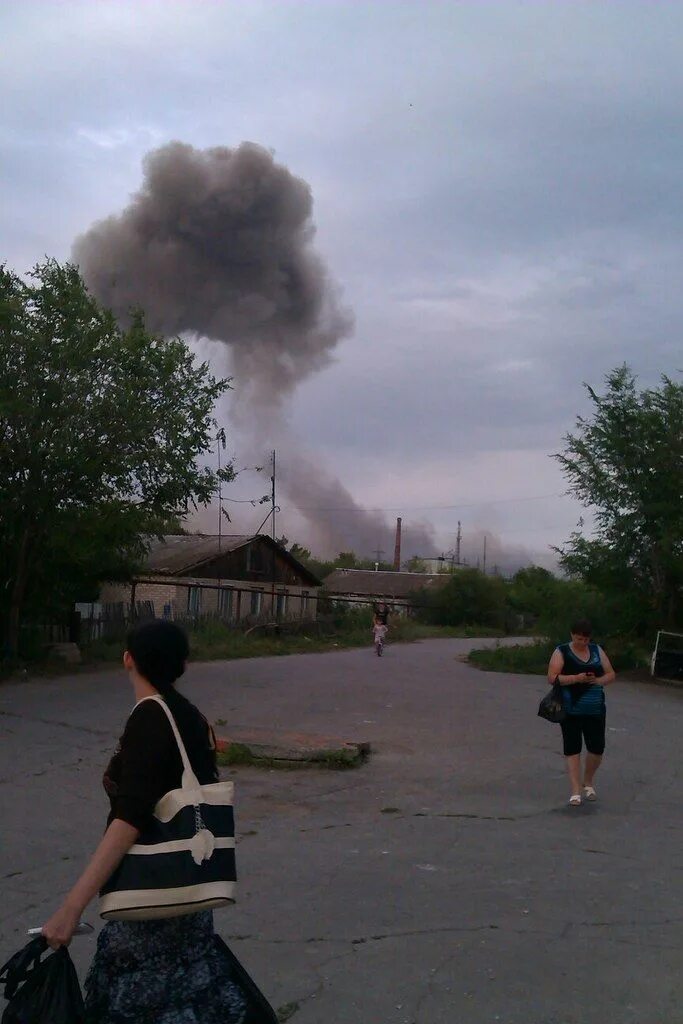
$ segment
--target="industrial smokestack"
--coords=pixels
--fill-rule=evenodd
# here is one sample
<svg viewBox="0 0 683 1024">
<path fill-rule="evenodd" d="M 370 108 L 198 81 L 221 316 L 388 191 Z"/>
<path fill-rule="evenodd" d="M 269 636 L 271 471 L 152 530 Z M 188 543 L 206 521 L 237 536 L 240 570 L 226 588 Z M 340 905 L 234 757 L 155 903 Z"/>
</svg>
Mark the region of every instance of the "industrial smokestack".
<svg viewBox="0 0 683 1024">
<path fill-rule="evenodd" d="M 402 520 L 399 516 L 396 523 L 396 533 L 394 559 L 394 571 L 400 571 L 401 563 L 401 542 Z"/>
</svg>

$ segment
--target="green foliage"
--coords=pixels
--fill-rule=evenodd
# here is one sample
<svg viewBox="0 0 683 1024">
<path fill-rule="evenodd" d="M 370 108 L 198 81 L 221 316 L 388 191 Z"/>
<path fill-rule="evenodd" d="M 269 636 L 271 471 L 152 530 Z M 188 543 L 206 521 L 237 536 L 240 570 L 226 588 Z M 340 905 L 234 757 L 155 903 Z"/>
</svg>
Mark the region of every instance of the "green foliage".
<svg viewBox="0 0 683 1024">
<path fill-rule="evenodd" d="M 492 648 L 473 650 L 468 657 L 468 661 L 482 670 L 522 674 L 546 675 L 551 654 L 557 645 L 554 641 L 543 640 L 525 645 L 496 646 Z M 631 640 L 618 637 L 610 637 L 600 640 L 617 672 L 647 667 L 649 659 L 648 653 L 643 646 Z"/>
<path fill-rule="evenodd" d="M 306 628 L 294 634 L 267 634 L 259 630 L 246 634 L 215 619 L 208 619 L 188 628 L 192 661 L 224 660 L 305 653 L 359 647 L 372 647 L 372 613 L 366 609 L 350 609 L 344 606 L 308 624 Z M 491 636 L 499 633 L 485 626 L 448 628 L 424 624 L 411 618 L 395 617 L 391 623 L 388 640 L 390 644 L 456 636 Z M 101 662 L 120 663 L 124 644 L 123 630 L 121 637 L 96 640 L 84 651 L 85 663 Z"/>
<path fill-rule="evenodd" d="M 0 614 L 5 624 L 4 642 L 10 653 L 16 652 L 20 621 L 53 618 L 72 606 L 74 600 L 93 598 L 99 580 L 125 578 L 143 556 L 148 537 L 162 533 L 170 520 L 183 518 L 190 507 L 208 503 L 217 486 L 217 475 L 197 462 L 213 444 L 213 407 L 229 383 L 213 379 L 206 364 L 197 364 L 182 340 L 161 338 L 147 332 L 140 312 L 125 330 L 88 293 L 76 267 L 47 260 L 35 268 L 28 284 L 6 268 L 0 268 L 0 533 Z M 225 481 L 233 477 L 231 465 L 220 474 Z"/>
<path fill-rule="evenodd" d="M 360 558 L 352 551 L 341 551 L 334 559 L 321 559 L 312 555 L 310 550 L 294 542 L 290 544 L 287 537 L 282 537 L 279 541 L 283 546 L 287 547 L 291 554 L 320 579 L 323 580 L 338 568 L 375 570 L 375 561 L 369 558 Z M 385 562 L 380 562 L 379 569 L 390 571 L 394 566 Z"/>
<path fill-rule="evenodd" d="M 550 641 L 542 641 L 525 645 L 503 645 L 471 651 L 468 657 L 469 662 L 484 670 L 524 674 L 534 674 L 545 675 L 551 655 L 557 644 Z"/>
<path fill-rule="evenodd" d="M 577 419 L 577 433 L 565 436 L 565 451 L 556 456 L 577 499 L 594 511 L 597 537 L 589 541 L 576 532 L 559 552 L 562 566 L 570 575 L 615 596 L 629 593 L 629 602 L 621 600 L 621 613 L 629 615 L 633 628 L 641 631 L 648 626 L 680 624 L 683 610 L 683 386 L 663 375 L 659 387 L 637 391 L 635 375 L 624 365 L 607 375 L 605 393 L 600 395 L 587 385 L 593 405 L 593 415 Z"/>
<path fill-rule="evenodd" d="M 253 765 L 256 761 L 256 759 L 247 745 L 241 743 L 233 742 L 227 745 L 225 749 L 217 753 L 217 763 L 222 766 Z"/>
<path fill-rule="evenodd" d="M 311 550 L 303 547 L 294 542 L 289 549 L 291 555 L 307 567 L 312 560 Z"/>
<path fill-rule="evenodd" d="M 420 617 L 422 621 L 441 626 L 457 626 L 475 622 L 488 627 L 504 628 L 507 614 L 506 597 L 506 584 L 500 577 L 486 576 L 478 570 L 466 568 L 450 575 L 443 585 L 433 590 L 424 589 L 416 592 L 415 600 L 420 606 Z"/>
</svg>

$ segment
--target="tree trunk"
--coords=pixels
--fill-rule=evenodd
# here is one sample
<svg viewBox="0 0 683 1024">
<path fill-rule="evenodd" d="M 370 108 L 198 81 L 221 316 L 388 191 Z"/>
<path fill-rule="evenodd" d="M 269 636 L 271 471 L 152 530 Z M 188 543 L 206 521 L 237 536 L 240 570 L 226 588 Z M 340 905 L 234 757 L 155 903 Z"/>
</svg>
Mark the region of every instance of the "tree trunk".
<svg viewBox="0 0 683 1024">
<path fill-rule="evenodd" d="M 11 594 L 6 638 L 8 654 L 11 661 L 16 657 L 18 652 L 21 612 L 26 591 L 29 567 L 28 556 L 30 529 L 26 527 L 21 537 L 18 548 L 14 583 Z"/>
</svg>

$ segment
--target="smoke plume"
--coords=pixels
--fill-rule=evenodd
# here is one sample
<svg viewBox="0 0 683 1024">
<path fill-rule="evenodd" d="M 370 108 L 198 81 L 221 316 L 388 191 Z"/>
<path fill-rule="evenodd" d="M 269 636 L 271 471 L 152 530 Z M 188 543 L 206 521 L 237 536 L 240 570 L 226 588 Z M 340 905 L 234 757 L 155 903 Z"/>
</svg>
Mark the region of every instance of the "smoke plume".
<svg viewBox="0 0 683 1024">
<path fill-rule="evenodd" d="M 353 318 L 341 304 L 338 292 L 313 244 L 312 197 L 309 185 L 275 160 L 271 152 L 253 143 L 199 150 L 179 141 L 150 152 L 145 159 L 143 185 L 124 211 L 95 224 L 74 243 L 73 255 L 91 292 L 125 324 L 135 306 L 143 309 L 149 329 L 165 335 L 189 334 L 223 343 L 229 348 L 237 399 L 231 415 L 249 448 L 267 432 L 279 450 L 285 445 L 283 491 L 313 528 L 319 544 L 328 554 L 346 547 L 367 555 L 392 532 L 383 516 L 361 511 L 342 484 L 297 453 L 281 416 L 283 402 L 300 380 L 328 365 L 336 345 L 352 331 Z M 406 548 L 428 554 L 434 547 L 430 529 L 406 525 Z M 352 510 L 332 515 L 317 510 L 332 508 Z"/>
<path fill-rule="evenodd" d="M 383 515 L 360 508 L 345 487 L 337 480 L 327 473 L 311 458 L 298 454 L 295 459 L 283 461 L 279 477 L 286 495 L 298 494 L 297 507 L 310 524 L 311 537 L 306 546 L 316 545 L 316 549 L 330 556 L 349 549 L 367 556 L 374 556 L 379 548 L 383 550 L 382 561 L 392 563 L 394 554 L 395 524 L 387 522 Z M 402 535 L 402 562 L 414 555 L 428 556 L 436 551 L 433 530 L 429 524 L 404 521 Z"/>
<path fill-rule="evenodd" d="M 255 385 L 263 401 L 275 402 L 301 379 L 327 365 L 337 343 L 352 330 L 352 317 L 342 308 L 322 261 L 313 248 L 312 197 L 308 184 L 277 162 L 269 151 L 249 142 L 232 149 L 221 147 L 203 150 L 175 141 L 145 156 L 143 186 L 123 212 L 93 225 L 74 245 L 74 257 L 90 290 L 124 322 L 133 307 L 143 308 L 149 329 L 169 336 L 189 332 L 229 344 L 236 376 Z"/>
</svg>

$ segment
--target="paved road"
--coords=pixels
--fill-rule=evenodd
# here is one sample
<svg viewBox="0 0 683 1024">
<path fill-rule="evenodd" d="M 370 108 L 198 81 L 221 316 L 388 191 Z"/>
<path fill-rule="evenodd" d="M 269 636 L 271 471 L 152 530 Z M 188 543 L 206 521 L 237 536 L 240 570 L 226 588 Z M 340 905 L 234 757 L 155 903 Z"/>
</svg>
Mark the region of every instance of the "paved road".
<svg viewBox="0 0 683 1024">
<path fill-rule="evenodd" d="M 683 790 L 680 767 L 683 691 L 626 683 L 609 691 L 608 750 L 597 805 L 569 811 L 557 728 L 535 718 L 535 705 L 546 687 L 540 678 L 479 673 L 459 660 L 471 642 L 451 640 L 390 647 L 381 661 L 366 650 L 193 666 L 188 678 L 197 701 L 209 714 L 243 727 L 273 726 L 371 741 L 376 752 L 369 764 L 353 772 L 274 772 L 238 769 L 240 903 L 216 916 L 219 928 L 276 1005 L 298 1004 L 291 1024 L 629 1024 L 683 1024 L 683 863 Z M 0 687 L 0 802 L 2 809 L 0 960 L 20 944 L 25 927 L 40 923 L 74 879 L 101 832 L 105 810 L 98 778 L 130 704 L 126 679 L 117 672 Z M 93 940 L 77 939 L 72 946 L 79 968 L 84 971 Z"/>
</svg>

